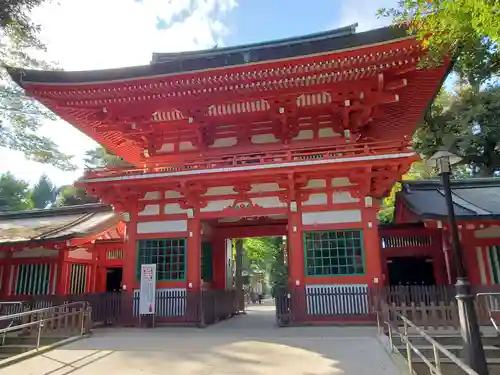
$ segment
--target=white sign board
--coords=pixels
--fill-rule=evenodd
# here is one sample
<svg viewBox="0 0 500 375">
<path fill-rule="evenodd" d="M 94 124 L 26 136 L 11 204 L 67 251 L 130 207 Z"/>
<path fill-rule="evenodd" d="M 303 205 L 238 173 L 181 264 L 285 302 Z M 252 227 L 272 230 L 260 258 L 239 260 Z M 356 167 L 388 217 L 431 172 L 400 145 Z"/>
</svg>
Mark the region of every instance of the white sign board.
<svg viewBox="0 0 500 375">
<path fill-rule="evenodd" d="M 156 286 L 156 264 L 142 264 L 141 267 L 140 292 L 139 305 L 139 315 L 148 315 L 155 314 Z"/>
</svg>

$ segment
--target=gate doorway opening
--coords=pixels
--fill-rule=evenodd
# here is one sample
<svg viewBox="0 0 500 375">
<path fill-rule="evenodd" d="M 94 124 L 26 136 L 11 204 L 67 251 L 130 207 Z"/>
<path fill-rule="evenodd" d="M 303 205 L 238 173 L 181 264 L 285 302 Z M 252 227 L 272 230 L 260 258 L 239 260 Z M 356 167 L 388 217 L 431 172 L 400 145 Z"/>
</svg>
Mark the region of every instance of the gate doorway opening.
<svg viewBox="0 0 500 375">
<path fill-rule="evenodd" d="M 417 285 L 435 285 L 436 283 L 434 271 L 434 266 L 431 259 L 427 257 L 392 257 L 387 260 L 388 264 L 388 273 L 389 285 L 402 285 L 406 286 Z"/>
<path fill-rule="evenodd" d="M 123 269 L 120 267 L 114 267 L 110 268 L 106 268 L 106 292 L 116 292 L 121 291 L 122 279 Z"/>
</svg>

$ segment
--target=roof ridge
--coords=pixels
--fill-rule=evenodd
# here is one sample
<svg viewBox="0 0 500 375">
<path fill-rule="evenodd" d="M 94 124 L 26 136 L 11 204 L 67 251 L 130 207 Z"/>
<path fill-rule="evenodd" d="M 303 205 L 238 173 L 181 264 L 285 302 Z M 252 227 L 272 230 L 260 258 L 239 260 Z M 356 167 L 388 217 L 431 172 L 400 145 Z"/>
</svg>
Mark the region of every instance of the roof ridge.
<svg viewBox="0 0 500 375">
<path fill-rule="evenodd" d="M 37 239 L 42 239 L 45 237 L 56 234 L 62 231 L 77 225 L 87 220 L 96 214 L 93 212 L 91 213 L 87 213 L 76 219 L 57 228 L 41 234 L 37 236 Z"/>
<path fill-rule="evenodd" d="M 171 57 L 173 60 L 181 58 L 194 57 L 200 57 L 212 55 L 222 54 L 230 52 L 234 52 L 257 48 L 273 47 L 278 45 L 300 43 L 314 41 L 328 38 L 345 36 L 354 34 L 359 23 L 355 23 L 350 25 L 325 31 L 296 36 L 289 37 L 260 42 L 256 42 L 245 44 L 220 48 L 214 48 L 190 51 L 174 52 L 153 52 L 151 63 L 161 63 L 166 61 L 154 61 L 160 58 L 166 58 Z"/>
<path fill-rule="evenodd" d="M 101 210 L 110 209 L 112 210 L 111 206 L 103 203 L 91 203 L 87 204 L 83 204 L 79 205 L 56 207 L 43 209 L 34 209 L 22 211 L 12 211 L 0 212 L 0 220 L 12 218 L 39 217 L 51 216 L 64 215 L 76 214 L 81 213 L 88 213 L 89 210 L 96 212 Z"/>
</svg>

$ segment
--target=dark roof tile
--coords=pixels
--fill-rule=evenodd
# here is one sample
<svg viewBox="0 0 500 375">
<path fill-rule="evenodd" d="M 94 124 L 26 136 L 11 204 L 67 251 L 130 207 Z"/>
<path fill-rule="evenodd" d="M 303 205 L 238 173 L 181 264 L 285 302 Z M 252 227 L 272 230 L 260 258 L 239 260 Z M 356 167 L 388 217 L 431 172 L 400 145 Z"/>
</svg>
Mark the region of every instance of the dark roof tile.
<svg viewBox="0 0 500 375">
<path fill-rule="evenodd" d="M 496 178 L 481 179 L 476 179 L 458 180 L 452 181 L 452 196 L 454 205 L 454 209 L 457 219 L 464 220 L 500 219 L 500 179 Z M 397 200 L 401 200 L 405 206 L 422 219 L 439 219 L 447 217 L 447 209 L 442 186 L 440 180 L 429 180 L 425 181 L 402 181 L 403 189 L 397 195 Z"/>
</svg>

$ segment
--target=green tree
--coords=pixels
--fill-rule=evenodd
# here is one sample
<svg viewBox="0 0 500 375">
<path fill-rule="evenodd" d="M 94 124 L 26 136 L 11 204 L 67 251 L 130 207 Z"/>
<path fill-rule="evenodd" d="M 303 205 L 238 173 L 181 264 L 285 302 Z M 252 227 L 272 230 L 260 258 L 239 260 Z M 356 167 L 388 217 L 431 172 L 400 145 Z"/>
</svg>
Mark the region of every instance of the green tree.
<svg viewBox="0 0 500 375">
<path fill-rule="evenodd" d="M 85 189 L 71 186 L 64 186 L 59 189 L 59 194 L 56 200 L 56 206 L 69 206 L 85 204 L 92 203 L 98 203 L 100 199 L 87 195 Z"/>
<path fill-rule="evenodd" d="M 389 224 L 393 223 L 394 218 L 394 214 L 395 202 L 397 192 L 401 191 L 401 185 L 398 181 L 393 187 L 390 193 L 383 201 L 380 209 L 377 216 L 379 221 L 384 224 Z M 420 161 L 413 163 L 410 169 L 402 178 L 404 180 L 417 180 L 435 178 L 436 176 L 436 171 L 432 169 L 427 167 L 423 161 Z"/>
<path fill-rule="evenodd" d="M 28 209 L 33 207 L 30 200 L 30 191 L 28 182 L 18 179 L 11 173 L 9 172 L 0 175 L 0 211 L 19 211 Z"/>
<path fill-rule="evenodd" d="M 63 170 L 73 170 L 77 168 L 71 161 L 72 157 L 60 152 L 56 143 L 47 137 L 42 136 L 36 133 L 46 119 L 57 119 L 52 113 L 32 99 L 26 96 L 22 89 L 9 80 L 5 66 L 12 66 L 37 69 L 51 69 L 53 65 L 34 57 L 33 52 L 42 51 L 46 48 L 39 39 L 40 26 L 32 22 L 30 15 L 31 11 L 45 2 L 44 0 L 11 0 L 1 2 L 0 11 L 0 79 L 1 83 L 0 88 L 0 146 L 23 152 L 27 159 L 39 162 L 51 164 Z"/>
<path fill-rule="evenodd" d="M 107 151 L 104 147 L 99 146 L 94 149 L 86 152 L 84 160 L 87 169 L 98 169 L 108 167 L 114 167 L 130 165 L 120 157 L 114 154 Z"/>
<path fill-rule="evenodd" d="M 499 72 L 498 44 L 500 40 L 500 24 L 497 20 L 500 16 L 500 2 L 496 0 L 399 0 L 397 6 L 393 8 L 379 10 L 380 15 L 392 18 L 395 24 L 406 24 L 410 33 L 415 34 L 424 42 L 424 46 L 429 48 L 430 61 L 440 61 L 443 57 L 458 52 L 457 59 L 458 73 L 463 72 L 462 77 L 470 78 L 469 83 L 473 85 L 482 80 L 481 76 L 483 71 L 492 71 Z"/>
<path fill-rule="evenodd" d="M 284 256 L 283 241 L 282 237 L 262 237 L 258 238 L 246 238 L 244 241 L 244 246 L 246 257 L 249 260 L 251 269 L 258 272 L 264 272 L 268 274 L 269 278 L 272 283 L 279 283 L 286 282 L 288 278 L 287 271 L 284 261 Z"/>
<path fill-rule="evenodd" d="M 45 208 L 50 205 L 53 204 L 58 194 L 59 190 L 51 181 L 47 175 L 43 174 L 38 181 L 34 186 L 31 192 L 30 198 L 32 202 L 34 208 Z"/>
<path fill-rule="evenodd" d="M 414 135 L 414 148 L 425 156 L 429 156 L 442 146 L 450 148 L 464 158 L 463 163 L 468 166 L 473 173 L 483 176 L 492 175 L 498 168 L 496 144 L 498 89 L 487 84 L 494 83 L 500 72 L 500 57 L 499 46 L 500 24 L 497 20 L 500 15 L 500 1 L 490 0 L 400 0 L 397 7 L 378 11 L 381 15 L 392 17 L 395 24 L 407 24 L 409 32 L 418 36 L 430 52 L 424 63 L 441 63 L 443 56 L 454 56 L 454 71 L 458 78 L 459 86 L 455 93 L 442 92 L 426 114 L 425 120 Z"/>
</svg>

